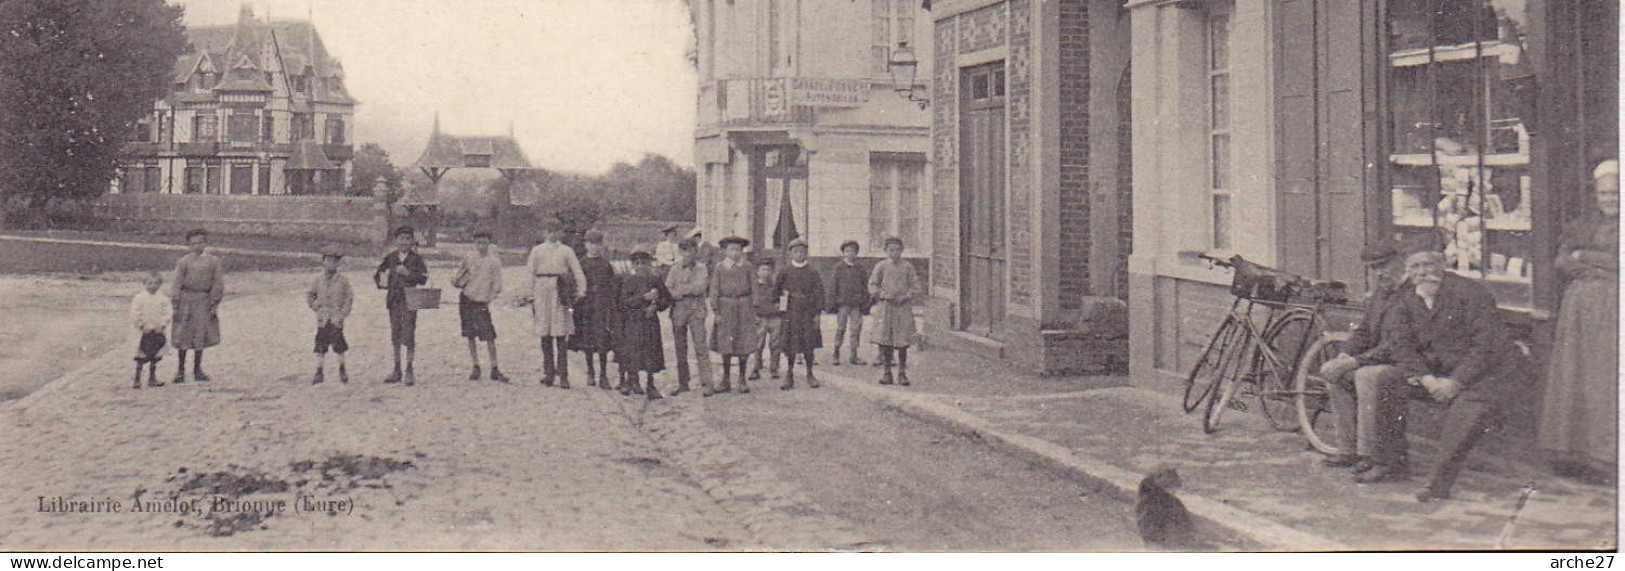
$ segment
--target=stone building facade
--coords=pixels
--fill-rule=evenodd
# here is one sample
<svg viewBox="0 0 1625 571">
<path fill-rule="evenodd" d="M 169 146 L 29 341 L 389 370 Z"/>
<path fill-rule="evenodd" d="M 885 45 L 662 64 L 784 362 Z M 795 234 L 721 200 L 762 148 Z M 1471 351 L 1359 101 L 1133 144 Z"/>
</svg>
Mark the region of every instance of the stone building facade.
<svg viewBox="0 0 1625 571">
<path fill-rule="evenodd" d="M 1563 226 L 1594 208 L 1589 173 L 1598 160 L 1618 156 L 1618 3 L 1571 0 L 1130 0 L 1133 54 L 1133 253 L 1130 259 L 1131 367 L 1135 384 L 1176 392 L 1230 307 L 1230 273 L 1197 260 L 1196 252 L 1238 253 L 1253 261 L 1311 278 L 1344 281 L 1358 294 L 1369 284 L 1358 254 L 1370 242 L 1399 239 L 1411 248 L 1445 251 L 1453 272 L 1483 282 L 1495 295 L 1503 318 L 1529 353 L 1529 380 L 1500 433 L 1516 441 L 1532 435 L 1542 389 L 1540 378 L 1561 286 L 1552 261 Z M 1353 316 L 1334 312 L 1324 327 L 1344 330 Z"/>
<path fill-rule="evenodd" d="M 814 258 L 836 258 L 841 242 L 857 240 L 865 257 L 879 257 L 886 236 L 901 236 L 908 245 L 907 257 L 926 267 L 932 252 L 929 112 L 896 93 L 885 62 L 904 41 L 924 60 L 930 51 L 930 21 L 919 0 L 824 1 L 820 0 L 691 0 L 697 40 L 696 58 L 700 83 L 696 116 L 697 225 L 713 240 L 731 234 L 747 237 L 758 247 L 781 248 L 795 235 L 806 235 Z M 922 62 L 918 82 L 922 89 L 930 77 L 930 62 Z"/>
</svg>

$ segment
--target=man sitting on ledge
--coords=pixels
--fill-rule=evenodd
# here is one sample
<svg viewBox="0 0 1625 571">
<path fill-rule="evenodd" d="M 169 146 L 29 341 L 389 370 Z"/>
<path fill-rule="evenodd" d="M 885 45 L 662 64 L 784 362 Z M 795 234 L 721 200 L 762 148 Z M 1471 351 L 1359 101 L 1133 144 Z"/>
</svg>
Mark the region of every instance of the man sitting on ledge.
<svg viewBox="0 0 1625 571">
<path fill-rule="evenodd" d="M 1427 483 L 1415 496 L 1422 502 L 1448 498 L 1470 450 L 1484 434 L 1498 425 L 1504 404 L 1518 393 L 1516 351 L 1508 341 L 1492 295 L 1481 283 L 1444 272 L 1444 256 L 1437 252 L 1417 252 L 1406 259 L 1407 290 L 1401 291 L 1395 312 L 1385 325 L 1384 337 L 1390 341 L 1395 363 L 1404 371 L 1403 382 L 1384 386 L 1377 419 L 1381 429 L 1372 454 L 1383 459 L 1405 458 L 1406 415 L 1409 398 L 1426 398 L 1446 405 L 1437 458 Z M 1392 479 L 1403 479 L 1407 470 L 1402 463 L 1375 467 L 1392 474 Z"/>
</svg>

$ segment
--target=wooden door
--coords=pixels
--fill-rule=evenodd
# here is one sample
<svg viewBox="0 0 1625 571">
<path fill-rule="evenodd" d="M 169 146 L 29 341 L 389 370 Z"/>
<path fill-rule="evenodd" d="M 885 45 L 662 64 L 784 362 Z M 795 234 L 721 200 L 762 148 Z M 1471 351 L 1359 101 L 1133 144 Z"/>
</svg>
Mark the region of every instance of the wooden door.
<svg viewBox="0 0 1625 571">
<path fill-rule="evenodd" d="M 1006 241 L 1005 150 L 1005 120 L 1003 66 L 1002 62 L 962 71 L 961 132 L 961 170 L 960 174 L 962 267 L 961 300 L 963 313 L 960 325 L 969 332 L 990 337 L 1001 330 L 1005 312 Z"/>
</svg>

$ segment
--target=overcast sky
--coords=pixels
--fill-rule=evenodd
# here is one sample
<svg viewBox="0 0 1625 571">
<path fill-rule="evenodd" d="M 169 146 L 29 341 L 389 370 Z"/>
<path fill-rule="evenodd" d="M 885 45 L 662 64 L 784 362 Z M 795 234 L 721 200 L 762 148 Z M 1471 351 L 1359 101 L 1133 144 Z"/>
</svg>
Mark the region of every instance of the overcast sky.
<svg viewBox="0 0 1625 571">
<path fill-rule="evenodd" d="M 519 143 L 537 166 L 581 172 L 601 172 L 620 159 L 633 163 L 646 152 L 664 154 L 683 165 L 691 165 L 696 77 L 685 56 L 692 42 L 692 28 L 682 0 L 255 0 L 247 2 L 261 19 L 313 18 L 329 52 L 343 62 L 351 95 L 360 101 L 356 119 L 357 140 L 381 143 L 398 166 L 405 167 L 418 157 L 430 131 L 434 112 L 439 109 L 442 131 L 459 134 L 503 134 L 512 120 Z M 233 24 L 243 3 L 235 0 L 169 0 L 187 7 L 187 25 Z"/>
</svg>

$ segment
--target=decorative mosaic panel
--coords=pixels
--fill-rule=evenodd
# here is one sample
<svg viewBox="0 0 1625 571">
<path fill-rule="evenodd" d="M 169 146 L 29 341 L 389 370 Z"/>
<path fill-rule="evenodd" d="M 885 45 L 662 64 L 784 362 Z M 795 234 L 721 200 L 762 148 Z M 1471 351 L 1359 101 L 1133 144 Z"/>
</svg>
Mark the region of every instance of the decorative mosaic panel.
<svg viewBox="0 0 1625 571">
<path fill-rule="evenodd" d="M 969 53 L 1003 45 L 1006 40 L 1006 6 L 1002 4 L 996 4 L 962 14 L 957 17 L 960 40 L 959 48 L 961 53 Z"/>
<path fill-rule="evenodd" d="M 1035 271 L 1033 244 L 1035 225 L 1033 196 L 1032 151 L 1033 147 L 1032 110 L 1030 21 L 1031 13 L 1030 0 L 1012 0 L 1007 3 L 1010 35 L 1009 56 L 1006 62 L 1006 109 L 1009 132 L 1008 177 L 1009 232 L 1008 241 L 1010 280 L 1009 303 L 1022 306 L 1033 306 Z"/>
<path fill-rule="evenodd" d="M 936 22 L 933 49 L 933 69 L 935 74 L 932 93 L 933 147 L 933 210 L 932 215 L 933 256 L 930 270 L 932 285 L 957 290 L 958 268 L 958 176 L 957 118 L 958 106 L 957 71 L 954 58 L 957 38 L 955 18 L 946 18 Z"/>
</svg>

